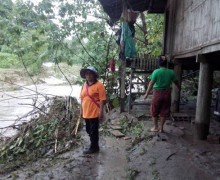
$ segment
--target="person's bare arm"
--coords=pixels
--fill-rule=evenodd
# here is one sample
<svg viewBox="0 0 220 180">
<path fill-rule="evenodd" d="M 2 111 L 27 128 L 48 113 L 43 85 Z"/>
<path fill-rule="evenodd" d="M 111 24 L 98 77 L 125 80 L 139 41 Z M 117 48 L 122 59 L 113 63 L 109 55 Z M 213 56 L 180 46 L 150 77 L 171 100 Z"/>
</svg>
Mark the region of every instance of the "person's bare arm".
<svg viewBox="0 0 220 180">
<path fill-rule="evenodd" d="M 145 100 L 148 96 L 153 87 L 154 83 L 155 82 L 151 80 L 148 85 L 147 90 L 144 96 L 144 98 Z"/>
</svg>

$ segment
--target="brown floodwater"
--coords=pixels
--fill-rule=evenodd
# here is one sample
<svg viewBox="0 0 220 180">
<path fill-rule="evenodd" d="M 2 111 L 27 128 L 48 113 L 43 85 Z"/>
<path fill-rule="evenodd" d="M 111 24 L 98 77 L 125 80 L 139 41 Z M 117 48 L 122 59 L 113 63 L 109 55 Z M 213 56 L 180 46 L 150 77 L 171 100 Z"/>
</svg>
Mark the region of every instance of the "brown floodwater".
<svg viewBox="0 0 220 180">
<path fill-rule="evenodd" d="M 0 134 L 6 136 L 10 136 L 16 133 L 16 129 L 12 127 L 14 127 L 22 122 L 29 121 L 31 117 L 36 116 L 36 112 L 40 108 L 44 108 L 47 102 L 46 100 L 48 97 L 59 96 L 70 96 L 75 97 L 79 102 L 79 95 L 81 88 L 79 85 L 62 85 L 63 82 L 54 78 L 47 78 L 46 83 L 42 84 L 27 86 L 22 87 L 18 90 L 10 91 L 4 91 L 0 92 Z"/>
</svg>

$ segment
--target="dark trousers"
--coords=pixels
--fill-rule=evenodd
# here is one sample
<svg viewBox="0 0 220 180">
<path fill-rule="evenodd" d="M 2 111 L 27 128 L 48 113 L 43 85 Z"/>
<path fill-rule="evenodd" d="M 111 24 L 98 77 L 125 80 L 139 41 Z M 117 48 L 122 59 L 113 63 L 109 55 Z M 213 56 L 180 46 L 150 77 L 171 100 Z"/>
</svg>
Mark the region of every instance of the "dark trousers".
<svg viewBox="0 0 220 180">
<path fill-rule="evenodd" d="M 98 118 L 94 118 L 92 119 L 85 119 L 86 127 L 86 131 L 88 134 L 90 138 L 91 146 L 90 144 L 90 149 L 98 148 L 99 146 L 99 120 Z"/>
</svg>

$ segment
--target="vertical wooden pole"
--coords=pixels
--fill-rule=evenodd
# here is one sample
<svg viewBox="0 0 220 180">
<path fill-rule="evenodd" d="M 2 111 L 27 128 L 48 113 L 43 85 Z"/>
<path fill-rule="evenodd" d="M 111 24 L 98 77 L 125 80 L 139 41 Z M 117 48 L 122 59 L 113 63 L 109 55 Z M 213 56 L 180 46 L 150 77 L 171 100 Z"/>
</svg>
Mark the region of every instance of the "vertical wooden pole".
<svg viewBox="0 0 220 180">
<path fill-rule="evenodd" d="M 121 84 L 120 88 L 121 86 L 120 93 L 120 112 L 124 112 L 125 110 L 125 86 L 126 70 L 126 60 L 124 56 L 123 57 L 121 60 Z M 123 10 L 122 14 L 123 18 L 123 21 L 127 21 L 127 8 L 126 4 L 124 0 L 122 0 L 123 6 Z"/>
<path fill-rule="evenodd" d="M 126 63 L 125 59 L 121 59 L 121 74 L 120 76 L 121 80 L 121 84 L 120 89 L 121 87 L 120 92 L 120 112 L 124 112 L 125 110 L 125 86 L 126 70 Z"/>
<path fill-rule="evenodd" d="M 196 109 L 195 128 L 195 135 L 196 139 L 203 140 L 207 139 L 208 133 L 209 133 L 210 117 L 211 94 L 211 90 L 213 78 L 213 71 L 210 64 L 208 63 L 207 62 L 204 56 L 200 56 L 199 55 L 198 60 L 200 63 L 199 82 L 198 92 Z"/>
<path fill-rule="evenodd" d="M 129 89 L 128 104 L 128 113 L 130 114 L 131 113 L 132 105 L 133 101 L 132 103 L 132 81 L 134 76 L 133 72 L 134 70 L 135 69 L 131 68 L 130 73 L 130 80 Z"/>
<path fill-rule="evenodd" d="M 172 96 L 171 100 L 172 98 L 171 103 L 171 112 L 179 112 L 180 96 L 181 88 L 179 91 L 173 83 L 172 88 Z M 182 75 L 182 68 L 181 64 L 177 64 L 176 66 L 175 64 L 174 70 L 177 76 L 178 81 L 181 87 Z"/>
<path fill-rule="evenodd" d="M 170 54 L 172 56 L 173 49 L 174 43 L 175 25 L 174 27 L 172 23 L 175 22 L 176 16 L 176 12 L 177 3 L 179 3 L 178 0 L 173 0 L 172 3 L 169 3 L 169 7 L 166 7 L 165 12 L 165 24 L 163 34 L 164 34 L 163 47 L 163 53 Z"/>
</svg>

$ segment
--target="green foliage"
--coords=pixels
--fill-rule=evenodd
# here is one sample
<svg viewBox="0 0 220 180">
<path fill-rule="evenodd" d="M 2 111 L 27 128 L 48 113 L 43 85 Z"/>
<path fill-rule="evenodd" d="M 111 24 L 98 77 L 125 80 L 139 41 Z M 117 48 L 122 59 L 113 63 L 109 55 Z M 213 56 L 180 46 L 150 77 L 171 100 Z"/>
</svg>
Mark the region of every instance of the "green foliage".
<svg viewBox="0 0 220 180">
<path fill-rule="evenodd" d="M 0 68 L 12 68 L 21 66 L 21 64 L 18 60 L 17 56 L 13 55 L 14 54 L 4 53 L 0 53 Z"/>
<path fill-rule="evenodd" d="M 54 132 L 57 127 L 58 123 L 58 121 L 57 120 L 53 120 L 45 123 L 38 124 L 32 128 L 31 132 L 32 133 L 27 136 L 20 136 L 12 143 L 11 143 L 9 147 L 5 146 L 1 149 L 0 150 L 0 154 L 1 160 L 3 160 L 7 158 L 8 162 L 12 160 L 19 155 L 26 153 L 30 153 L 28 152 L 32 149 L 28 149 L 31 147 L 34 152 L 34 149 L 44 145 L 46 143 L 54 138 Z"/>
<path fill-rule="evenodd" d="M 1 167 L 0 172 L 1 174 L 6 172 L 13 171 L 18 168 L 30 161 L 33 161 L 39 158 L 43 157 L 52 158 L 56 155 L 66 151 L 73 147 L 77 145 L 76 142 L 79 142 L 80 135 L 75 136 L 72 132 L 75 132 L 76 124 L 78 122 L 79 114 L 78 104 L 76 99 L 71 97 L 64 98 L 56 97 L 57 98 L 47 99 L 48 103 L 50 100 L 50 107 L 48 112 L 46 113 L 43 111 L 36 117 L 32 119 L 28 122 L 26 122 L 17 126 L 18 130 L 17 134 L 12 137 L 1 143 L 0 154 L 0 163 Z M 81 128 L 81 125 L 79 124 L 78 128 Z"/>
<path fill-rule="evenodd" d="M 119 105 L 119 97 L 115 96 L 114 97 L 110 96 L 110 101 L 112 101 L 113 108 L 115 108 L 119 107 L 120 103 Z"/>
<path fill-rule="evenodd" d="M 40 16 L 33 11 L 34 5 L 30 2 L 26 4 L 21 1 L 16 1 L 16 5 L 10 2 L 11 1 L 7 1 L 3 4 L 0 4 L 0 10 L 4 8 L 5 12 L 5 16 L 0 18 L 0 26 L 1 24 L 0 37 L 1 37 L 0 42 L 1 52 L 5 52 L 17 55 L 21 63 L 25 66 L 29 66 L 29 61 L 34 59 L 38 61 L 38 63 L 30 63 L 33 64 L 38 64 L 43 60 L 38 55 L 42 53 L 46 47 L 44 43 L 47 43 L 47 39 L 45 35 L 41 35 L 39 29 L 43 28 L 48 24 L 45 22 L 40 24 L 39 19 L 40 21 Z M 37 65 L 35 68 L 39 68 Z"/>
<path fill-rule="evenodd" d="M 38 61 L 52 61 L 56 63 L 62 62 L 66 62 L 70 65 L 74 63 L 81 63 L 84 65 L 92 65 L 97 66 L 98 70 L 101 74 L 105 73 L 107 63 L 109 59 L 117 55 L 117 46 L 114 39 L 114 31 L 112 35 L 106 22 L 107 17 L 98 1 L 86 1 L 76 0 L 71 2 L 67 1 L 62 1 L 56 0 L 52 1 L 44 0 L 36 5 L 29 1 L 18 1 L 14 4 L 9 0 L 1 2 L 0 7 L 0 23 L 1 27 L 0 34 L 0 44 L 8 47 L 7 52 L 10 51 L 15 53 L 25 61 L 33 58 Z M 157 55 L 161 52 L 163 25 L 163 15 L 154 15 L 145 13 L 146 15 L 147 31 L 147 38 L 141 29 L 136 27 L 136 38 L 144 41 L 145 37 L 148 41 L 148 47 L 140 41 L 137 41 L 137 49 L 141 52 L 149 53 L 153 55 Z M 54 10 L 55 5 L 58 12 L 57 14 Z M 141 21 L 136 22 L 141 26 Z"/>
<path fill-rule="evenodd" d="M 162 15 L 156 14 L 152 15 L 152 14 L 147 16 L 147 22 L 149 25 L 148 33 L 147 38 L 149 43 L 147 49 L 147 51 L 151 53 L 151 55 L 156 56 L 160 55 L 162 51 L 163 32 L 164 20 L 164 16 Z"/>
<path fill-rule="evenodd" d="M 115 32 L 111 30 L 106 22 L 108 18 L 104 12 L 98 0 L 88 1 L 76 0 L 72 1 L 62 0 L 42 0 L 38 5 L 30 1 L 25 1 L 19 0 L 14 3 L 10 0 L 0 2 L 0 51 L 5 53 L 9 53 L 17 56 L 20 62 L 31 75 L 39 73 L 41 67 L 44 62 L 53 62 L 57 64 L 64 62 L 69 65 L 78 64 L 85 66 L 91 65 L 96 67 L 104 82 L 108 80 L 107 70 L 109 60 L 115 57 L 117 65 L 118 49 L 114 36 Z M 151 14 L 144 13 L 145 17 L 137 20 L 136 31 L 136 46 L 139 53 L 151 54 L 153 56 L 158 56 L 162 50 L 162 46 L 163 24 L 164 20 L 163 15 Z M 117 92 L 116 96 L 111 98 L 114 107 L 118 106 Z M 8 66 L 5 65 L 1 67 L 9 67 L 14 66 L 14 63 Z M 144 23 L 146 23 L 146 31 L 143 31 Z M 8 60 L 6 64 L 12 63 Z M 115 25 L 114 29 L 117 29 L 117 25 Z M 112 93 L 108 92 L 110 97 Z"/>
<path fill-rule="evenodd" d="M 143 123 L 138 121 L 134 122 L 129 121 L 127 118 L 125 118 L 121 121 L 121 125 L 123 129 L 123 133 L 124 133 L 128 132 L 136 137 L 140 137 L 142 133 L 144 130 L 144 125 Z"/>
<path fill-rule="evenodd" d="M 138 26 L 136 26 L 136 41 L 138 52 L 149 54 L 155 57 L 156 56 L 160 55 L 162 52 L 163 33 L 164 19 L 164 15 L 158 14 L 150 14 L 144 13 L 144 14 L 146 18 L 144 19 L 146 24 L 146 32 L 143 31 L 143 23 L 140 19 L 137 22 Z M 138 28 L 138 27 L 142 27 L 142 28 Z"/>
<path fill-rule="evenodd" d="M 38 124 L 33 130 L 32 133 L 33 131 L 33 137 L 31 137 L 31 143 L 34 143 L 34 146 L 32 147 L 36 147 L 36 148 L 40 146 L 45 144 L 47 141 L 52 139 L 53 137 L 53 133 L 55 130 L 57 126 L 58 122 L 57 120 L 53 120 L 47 123 L 42 124 Z"/>
</svg>

